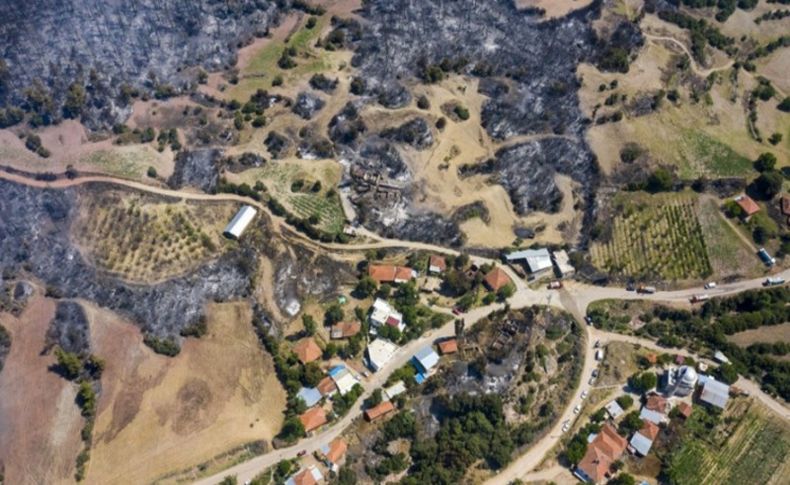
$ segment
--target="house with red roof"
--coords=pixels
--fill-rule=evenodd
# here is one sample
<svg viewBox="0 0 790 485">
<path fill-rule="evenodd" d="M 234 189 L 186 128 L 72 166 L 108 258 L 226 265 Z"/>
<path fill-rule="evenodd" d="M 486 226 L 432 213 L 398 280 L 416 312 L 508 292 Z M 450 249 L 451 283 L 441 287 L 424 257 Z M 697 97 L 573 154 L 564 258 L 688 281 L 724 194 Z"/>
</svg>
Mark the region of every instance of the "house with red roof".
<svg viewBox="0 0 790 485">
<path fill-rule="evenodd" d="M 512 281 L 504 270 L 498 267 L 494 267 L 485 277 L 483 281 L 487 288 L 491 291 L 497 291 L 502 288 L 512 283 Z"/>
<path fill-rule="evenodd" d="M 574 470 L 574 474 L 580 479 L 585 482 L 592 483 L 599 483 L 609 476 L 612 465 L 615 461 L 619 460 L 625 451 L 628 445 L 626 439 L 619 435 L 614 427 L 610 424 L 606 423 L 588 446 L 585 454 Z"/>
</svg>

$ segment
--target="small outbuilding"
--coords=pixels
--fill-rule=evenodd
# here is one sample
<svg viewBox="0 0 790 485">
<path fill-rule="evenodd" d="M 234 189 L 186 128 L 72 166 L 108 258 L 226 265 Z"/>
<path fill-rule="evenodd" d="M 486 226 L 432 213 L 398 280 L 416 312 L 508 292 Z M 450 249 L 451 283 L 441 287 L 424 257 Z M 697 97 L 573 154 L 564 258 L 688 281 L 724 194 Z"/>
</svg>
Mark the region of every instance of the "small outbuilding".
<svg viewBox="0 0 790 485">
<path fill-rule="evenodd" d="M 296 395 L 303 400 L 305 404 L 308 408 L 313 406 L 319 402 L 323 396 L 321 392 L 316 388 L 310 388 L 302 387 Z"/>
<path fill-rule="evenodd" d="M 437 344 L 442 355 L 446 355 L 456 353 L 458 350 L 457 339 L 452 338 L 441 341 Z"/>
<path fill-rule="evenodd" d="M 389 401 L 384 401 L 374 407 L 369 409 L 365 411 L 365 418 L 370 422 L 374 421 L 394 411 L 396 407 Z"/>
<path fill-rule="evenodd" d="M 567 277 L 572 275 L 575 273 L 575 269 L 570 263 L 570 259 L 568 253 L 564 250 L 561 250 L 552 252 L 552 257 L 558 273 L 560 277 Z"/>
<path fill-rule="evenodd" d="M 485 276 L 484 281 L 485 284 L 490 291 L 497 291 L 502 288 L 513 282 L 511 280 L 505 271 L 498 267 L 493 269 Z"/>
<path fill-rule="evenodd" d="M 722 409 L 726 408 L 729 397 L 729 386 L 710 377 L 704 382 L 702 391 L 700 395 L 700 400 L 703 402 Z"/>
<path fill-rule="evenodd" d="M 257 212 L 254 208 L 248 205 L 243 205 L 226 227 L 223 233 L 226 237 L 233 239 L 238 239 L 256 216 Z"/>
<path fill-rule="evenodd" d="M 657 425 L 649 421 L 644 421 L 643 427 L 634 434 L 630 442 L 630 448 L 638 454 L 645 457 L 649 452 L 655 440 L 659 433 L 660 429 Z"/>
<path fill-rule="evenodd" d="M 434 350 L 432 346 L 426 346 L 416 352 L 412 359 L 419 372 L 424 375 L 429 374 L 439 361 L 439 355 Z"/>
<path fill-rule="evenodd" d="M 760 206 L 749 196 L 744 194 L 734 199 L 738 206 L 742 209 L 743 213 L 743 219 L 748 220 L 751 216 L 760 211 Z"/>
<path fill-rule="evenodd" d="M 309 432 L 321 427 L 328 422 L 326 416 L 324 409 L 319 406 L 315 406 L 307 410 L 306 412 L 299 416 L 300 421 L 305 429 L 305 432 Z"/>
<path fill-rule="evenodd" d="M 293 350 L 299 360 L 304 364 L 312 362 L 321 358 L 323 352 L 312 337 L 308 337 L 299 341 L 294 345 Z"/>
</svg>

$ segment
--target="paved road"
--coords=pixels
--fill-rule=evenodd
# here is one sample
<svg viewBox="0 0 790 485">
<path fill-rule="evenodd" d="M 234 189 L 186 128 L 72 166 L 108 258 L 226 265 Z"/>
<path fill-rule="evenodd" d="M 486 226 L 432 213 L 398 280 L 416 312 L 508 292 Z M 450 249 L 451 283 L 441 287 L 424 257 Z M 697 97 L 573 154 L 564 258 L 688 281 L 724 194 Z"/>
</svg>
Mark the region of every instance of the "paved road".
<svg viewBox="0 0 790 485">
<path fill-rule="evenodd" d="M 512 308 L 521 308 L 536 304 L 547 305 L 567 310 L 581 322 L 589 304 L 597 300 L 608 299 L 644 300 L 674 302 L 688 302 L 692 296 L 705 293 L 712 297 L 729 295 L 750 289 L 761 288 L 764 277 L 720 285 L 715 290 L 703 290 L 699 288 L 660 292 L 650 295 L 638 294 L 621 288 L 593 286 L 569 281 L 561 291 L 544 289 L 533 290 L 508 267 L 504 267 L 518 288 L 509 303 Z M 301 450 L 312 452 L 341 434 L 362 413 L 361 402 L 385 382 L 390 373 L 407 363 L 416 350 L 438 338 L 453 335 L 454 325 L 452 321 L 401 348 L 388 365 L 363 383 L 365 390 L 356 407 L 337 423 L 293 446 L 273 451 L 196 482 L 200 484 L 216 484 L 226 475 L 236 475 L 242 483 L 282 459 L 295 457 Z M 580 395 L 595 365 L 593 344 L 595 340 L 610 341 L 625 341 L 668 352 L 649 340 L 605 332 L 583 325 L 585 336 L 585 352 L 581 383 L 556 424 L 545 437 L 533 445 L 507 468 L 491 479 L 488 483 L 504 485 L 534 469 L 559 441 L 562 423 L 574 417 L 573 409 L 580 401 Z M 231 201 L 252 205 L 269 214 L 276 225 L 286 226 L 284 219 L 271 214 L 266 206 L 250 199 L 233 194 L 209 194 L 177 191 L 129 180 L 105 176 L 90 176 L 46 182 L 0 171 L 0 178 L 41 188 L 62 188 L 91 183 L 114 184 L 141 191 L 182 199 L 209 201 Z M 318 243 L 298 234 L 306 243 L 335 251 L 357 251 L 389 247 L 395 247 L 458 255 L 458 251 L 433 244 L 386 239 L 360 228 L 359 235 L 375 242 L 346 245 L 330 243 Z M 780 415 L 790 420 L 788 408 L 761 391 L 754 382 L 741 378 L 736 384 L 750 393 Z M 467 325 L 471 325 L 503 305 L 496 304 L 475 309 L 464 315 Z M 479 265 L 496 261 L 480 257 L 471 257 Z M 790 279 L 790 268 L 774 275 Z M 672 348 L 671 352 L 690 355 L 686 350 Z"/>
</svg>

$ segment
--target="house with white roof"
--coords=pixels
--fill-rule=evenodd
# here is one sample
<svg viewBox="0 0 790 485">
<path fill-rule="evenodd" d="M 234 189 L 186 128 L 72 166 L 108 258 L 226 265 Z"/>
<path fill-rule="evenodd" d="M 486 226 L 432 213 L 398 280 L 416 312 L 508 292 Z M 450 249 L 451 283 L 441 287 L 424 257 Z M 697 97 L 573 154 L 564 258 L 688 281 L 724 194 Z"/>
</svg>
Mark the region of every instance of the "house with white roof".
<svg viewBox="0 0 790 485">
<path fill-rule="evenodd" d="M 335 383 L 340 394 L 344 395 L 351 391 L 354 386 L 360 382 L 349 369 L 342 365 L 340 365 L 331 369 L 328 373 Z"/>
<path fill-rule="evenodd" d="M 649 452 L 655 440 L 659 433 L 660 429 L 657 425 L 649 421 L 645 421 L 643 427 L 632 436 L 629 445 L 630 450 L 642 456 L 646 456 Z"/>
<path fill-rule="evenodd" d="M 614 400 L 605 405 L 606 411 L 612 419 L 615 419 L 624 413 L 624 411 L 618 403 Z"/>
<path fill-rule="evenodd" d="M 561 250 L 552 252 L 552 258 L 560 277 L 565 277 L 573 275 L 575 273 L 575 269 L 570 263 L 569 256 L 565 250 Z"/>
<path fill-rule="evenodd" d="M 384 367 L 391 359 L 398 349 L 398 346 L 391 342 L 382 338 L 378 338 L 369 344 L 366 350 L 368 367 L 375 372 Z"/>
<path fill-rule="evenodd" d="M 254 208 L 248 205 L 244 205 L 239 210 L 223 231 L 223 234 L 230 239 L 238 239 L 256 216 L 257 212 Z"/>
<path fill-rule="evenodd" d="M 388 388 L 384 388 L 383 392 L 385 400 L 391 400 L 406 391 L 405 385 L 403 381 L 399 381 Z"/>
<path fill-rule="evenodd" d="M 385 300 L 377 298 L 374 302 L 370 312 L 369 320 L 373 329 L 383 325 L 388 325 L 398 328 L 401 332 L 406 329 L 402 314 L 398 312 Z"/>
<path fill-rule="evenodd" d="M 318 403 L 323 396 L 319 390 L 315 388 L 310 388 L 302 387 L 297 394 L 305 403 L 308 408 L 312 407 Z"/>
</svg>

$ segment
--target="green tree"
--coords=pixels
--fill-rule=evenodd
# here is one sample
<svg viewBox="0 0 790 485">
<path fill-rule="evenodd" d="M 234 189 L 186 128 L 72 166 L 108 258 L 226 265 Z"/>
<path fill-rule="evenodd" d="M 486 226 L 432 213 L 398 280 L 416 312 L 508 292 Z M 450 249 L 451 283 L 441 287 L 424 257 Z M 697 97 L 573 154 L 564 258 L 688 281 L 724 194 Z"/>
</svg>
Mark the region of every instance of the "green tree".
<svg viewBox="0 0 790 485">
<path fill-rule="evenodd" d="M 305 432 L 304 427 L 298 417 L 293 416 L 286 419 L 278 436 L 281 440 L 288 442 L 293 442 L 302 437 L 305 436 Z"/>
<path fill-rule="evenodd" d="M 314 335 L 317 329 L 317 324 L 312 316 L 308 314 L 302 314 L 302 321 L 304 328 L 306 334 L 311 336 Z"/>
<path fill-rule="evenodd" d="M 629 395 L 626 394 L 621 396 L 616 399 L 617 404 L 624 410 L 625 410 L 631 407 L 633 403 L 633 398 Z"/>
<path fill-rule="evenodd" d="M 625 416 L 620 423 L 618 430 L 620 434 L 626 436 L 642 428 L 643 424 L 644 424 L 642 420 L 639 416 L 639 411 L 632 411 Z"/>
<path fill-rule="evenodd" d="M 228 475 L 230 476 L 225 476 L 221 482 L 219 482 L 219 485 L 237 485 L 237 477 L 234 475 Z"/>
<path fill-rule="evenodd" d="M 774 170 L 777 160 L 776 156 L 768 151 L 764 153 L 760 154 L 758 158 L 754 162 L 754 168 L 760 172 L 764 172 Z"/>
<path fill-rule="evenodd" d="M 783 99 L 777 106 L 778 109 L 784 112 L 790 112 L 790 96 L 788 96 Z"/>
<path fill-rule="evenodd" d="M 343 308 L 337 303 L 334 303 L 327 309 L 324 316 L 325 320 L 325 325 L 332 325 L 339 322 L 343 320 L 345 316 Z"/>
<path fill-rule="evenodd" d="M 574 465 L 579 463 L 586 453 L 587 449 L 587 442 L 584 438 L 577 435 L 572 440 L 568 445 L 565 452 L 565 455 L 568 461 Z"/>
<path fill-rule="evenodd" d="M 655 373 L 649 372 L 642 372 L 644 373 L 632 375 L 628 380 L 628 385 L 638 393 L 644 393 L 654 388 L 657 384 L 657 377 Z"/>
<path fill-rule="evenodd" d="M 497 291 L 497 297 L 500 301 L 504 301 L 513 296 L 515 292 L 515 288 L 514 285 L 509 283 Z"/>
<path fill-rule="evenodd" d="M 674 185 L 672 174 L 665 168 L 657 168 L 648 178 L 645 185 L 645 189 L 649 192 L 654 193 L 670 191 Z"/>
<path fill-rule="evenodd" d="M 75 82 L 76 83 L 71 84 L 67 91 L 63 106 L 63 116 L 68 119 L 75 119 L 80 117 L 86 100 L 86 95 L 84 87 L 80 84 Z"/>
<path fill-rule="evenodd" d="M 782 174 L 774 170 L 770 170 L 762 173 L 754 180 L 750 186 L 758 199 L 769 200 L 779 193 L 782 187 L 783 181 Z"/>
<path fill-rule="evenodd" d="M 367 298 L 372 295 L 376 291 L 377 285 L 376 281 L 371 277 L 366 275 L 360 279 L 355 288 L 356 295 L 360 298 Z"/>
<path fill-rule="evenodd" d="M 57 361 L 57 367 L 61 374 L 67 379 L 72 380 L 78 377 L 82 366 L 82 364 L 78 355 L 74 353 L 68 352 L 59 347 L 55 348 L 55 354 Z"/>
<path fill-rule="evenodd" d="M 152 167 L 148 167 L 147 172 L 147 176 L 151 178 L 156 178 L 157 176 L 157 172 L 155 168 L 151 166 Z"/>
<path fill-rule="evenodd" d="M 724 363 L 717 368 L 715 372 L 716 377 L 723 382 L 729 384 L 735 383 L 738 379 L 738 373 L 734 366 L 730 363 Z"/>
<path fill-rule="evenodd" d="M 627 473 L 621 473 L 612 479 L 607 482 L 607 485 L 635 485 L 636 482 L 634 477 Z"/>
</svg>

